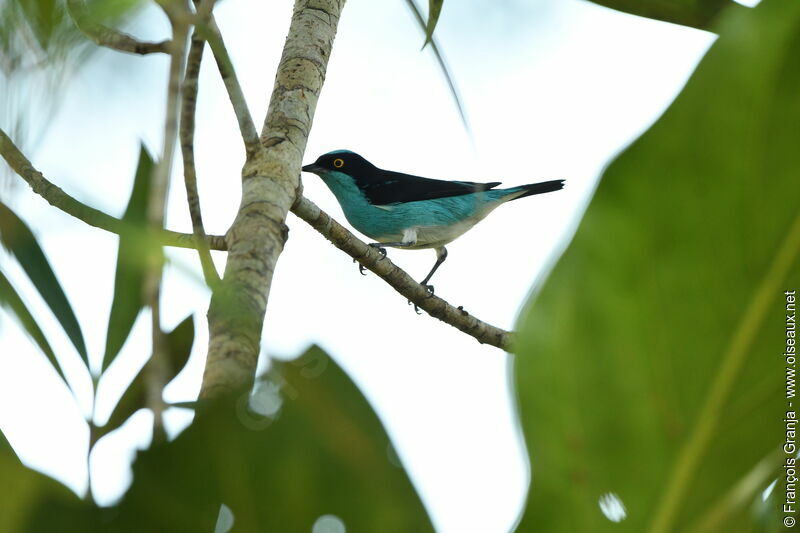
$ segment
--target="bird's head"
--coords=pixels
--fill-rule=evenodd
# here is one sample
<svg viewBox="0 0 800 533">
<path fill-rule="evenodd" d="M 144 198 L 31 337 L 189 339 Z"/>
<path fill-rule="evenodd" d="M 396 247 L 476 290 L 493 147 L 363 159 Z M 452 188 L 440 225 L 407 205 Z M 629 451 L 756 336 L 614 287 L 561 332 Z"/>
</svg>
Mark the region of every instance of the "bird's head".
<svg viewBox="0 0 800 533">
<path fill-rule="evenodd" d="M 324 179 L 336 173 L 341 174 L 345 174 L 353 178 L 357 182 L 362 178 L 373 175 L 377 168 L 364 158 L 356 153 L 346 150 L 337 150 L 321 155 L 315 162 L 302 167 L 303 171 L 316 174 Z"/>
</svg>

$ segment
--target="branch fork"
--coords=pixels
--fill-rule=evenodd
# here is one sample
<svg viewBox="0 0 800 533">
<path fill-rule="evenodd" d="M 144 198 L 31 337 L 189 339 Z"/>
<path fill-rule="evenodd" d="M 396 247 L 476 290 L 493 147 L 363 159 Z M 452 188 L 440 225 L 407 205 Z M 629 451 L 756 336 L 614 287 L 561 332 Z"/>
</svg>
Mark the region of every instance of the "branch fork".
<svg viewBox="0 0 800 533">
<path fill-rule="evenodd" d="M 417 307 L 484 343 L 507 351 L 512 348 L 513 334 L 484 322 L 435 295 L 387 258 L 361 240 L 302 195 L 300 167 L 340 15 L 346 0 L 296 0 L 291 25 L 278 70 L 269 108 L 260 135 L 256 131 L 227 50 L 211 13 L 211 0 L 203 0 L 193 20 L 196 25 L 183 82 L 181 132 L 188 200 L 192 209 L 193 235 L 160 230 L 159 237 L 164 245 L 198 248 L 207 279 L 214 285 L 209 313 L 209 349 L 200 397 L 207 399 L 250 385 L 255 375 L 265 312 L 274 269 L 288 235 L 285 222 L 289 210 L 313 227 L 333 244 L 380 277 Z M 209 42 L 236 115 L 247 156 L 242 173 L 242 198 L 238 214 L 225 236 L 205 236 L 200 215 L 192 146 L 197 80 L 204 39 Z M 122 221 L 81 203 L 44 178 L 19 151 L 5 133 L 0 130 L 0 152 L 12 168 L 40 195 L 53 205 L 89 224 L 116 233 L 123 231 Z M 209 249 L 229 251 L 223 279 L 218 278 L 210 260 Z M 164 51 L 170 52 L 171 42 L 166 42 Z M 82 0 L 69 0 L 73 7 Z"/>
</svg>

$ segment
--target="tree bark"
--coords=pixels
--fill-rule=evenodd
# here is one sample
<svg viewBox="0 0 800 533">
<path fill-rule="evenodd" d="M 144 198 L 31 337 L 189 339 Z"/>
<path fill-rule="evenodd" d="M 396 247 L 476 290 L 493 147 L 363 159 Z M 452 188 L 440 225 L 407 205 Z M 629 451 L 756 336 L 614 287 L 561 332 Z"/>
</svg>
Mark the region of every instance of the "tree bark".
<svg viewBox="0 0 800 533">
<path fill-rule="evenodd" d="M 296 0 L 291 24 L 279 65 L 268 111 L 261 134 L 263 149 L 251 154 L 244 166 L 242 176 L 242 199 L 236 219 L 227 234 L 228 256 L 223 281 L 213 295 L 208 314 L 209 326 L 209 350 L 200 395 L 204 400 L 248 387 L 254 380 L 264 318 L 274 269 L 288 235 L 285 219 L 297 195 L 301 163 L 340 16 L 345 0 Z"/>
</svg>

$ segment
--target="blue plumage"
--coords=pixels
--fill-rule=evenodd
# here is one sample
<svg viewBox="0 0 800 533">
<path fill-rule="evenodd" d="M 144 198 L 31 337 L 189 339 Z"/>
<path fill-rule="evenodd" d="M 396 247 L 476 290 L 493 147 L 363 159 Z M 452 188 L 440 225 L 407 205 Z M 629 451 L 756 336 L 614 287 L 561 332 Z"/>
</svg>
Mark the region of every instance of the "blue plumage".
<svg viewBox="0 0 800 533">
<path fill-rule="evenodd" d="M 437 262 L 421 284 L 426 285 L 447 254 L 444 246 L 471 228 L 497 207 L 508 201 L 526 196 L 559 190 L 563 187 L 564 180 L 557 180 L 496 190 L 500 182 L 482 183 L 435 180 L 381 169 L 373 165 L 361 156 L 350 151 L 340 150 L 321 155 L 313 164 L 304 166 L 302 170 L 319 175 L 336 197 L 349 223 L 360 232 L 377 241 L 373 246 L 388 246 L 411 249 L 434 248 L 437 253 Z"/>
</svg>

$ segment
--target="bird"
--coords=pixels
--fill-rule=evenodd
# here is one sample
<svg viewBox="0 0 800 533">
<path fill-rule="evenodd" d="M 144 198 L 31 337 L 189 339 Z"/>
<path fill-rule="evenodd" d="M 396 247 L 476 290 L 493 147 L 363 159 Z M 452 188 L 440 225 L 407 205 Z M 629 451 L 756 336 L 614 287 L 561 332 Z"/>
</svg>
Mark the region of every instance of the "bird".
<svg viewBox="0 0 800 533">
<path fill-rule="evenodd" d="M 357 153 L 347 150 L 335 150 L 322 155 L 315 161 L 302 167 L 302 171 L 315 174 L 320 177 L 337 199 L 348 222 L 357 230 L 375 241 L 369 244 L 385 256 L 387 247 L 412 250 L 433 248 L 436 253 L 436 261 L 431 270 L 420 283 L 432 294 L 435 288 L 428 282 L 447 257 L 446 245 L 462 235 L 499 206 L 509 201 L 529 196 L 561 190 L 566 180 L 559 179 L 500 189 L 495 188 L 502 182 L 479 183 L 467 181 L 451 181 L 426 178 L 379 168 Z"/>
</svg>

